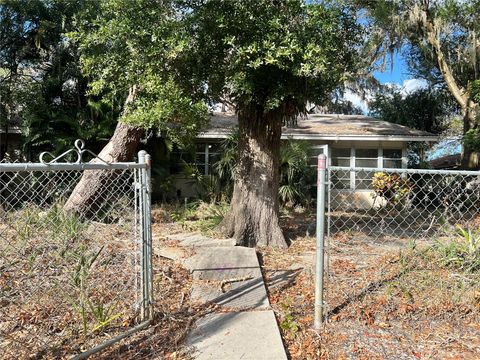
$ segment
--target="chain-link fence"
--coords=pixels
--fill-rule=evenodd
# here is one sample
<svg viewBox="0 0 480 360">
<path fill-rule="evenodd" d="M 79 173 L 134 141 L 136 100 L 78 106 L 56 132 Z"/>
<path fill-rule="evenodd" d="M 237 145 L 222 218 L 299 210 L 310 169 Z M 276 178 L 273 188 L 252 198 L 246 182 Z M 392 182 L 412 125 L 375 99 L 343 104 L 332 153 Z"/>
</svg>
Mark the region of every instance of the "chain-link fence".
<svg viewBox="0 0 480 360">
<path fill-rule="evenodd" d="M 393 276 L 387 268 L 380 265 L 389 263 L 388 257 L 407 249 L 448 244 L 451 240 L 462 236 L 467 238 L 464 246 L 475 246 L 480 250 L 480 244 L 468 243 L 470 234 L 478 232 L 480 223 L 480 172 L 464 171 L 401 169 L 354 168 L 330 166 L 327 170 L 327 198 L 326 203 L 328 274 L 329 281 L 326 305 L 330 315 L 356 297 L 363 296 L 387 281 Z"/>
<path fill-rule="evenodd" d="M 334 236 L 346 232 L 354 233 L 358 237 L 364 237 L 376 242 L 394 240 L 427 240 L 450 235 L 453 227 L 459 226 L 468 227 L 477 224 L 480 207 L 480 172 L 462 171 L 447 171 L 404 169 L 353 169 L 337 167 L 329 167 L 328 234 Z"/>
<path fill-rule="evenodd" d="M 144 153 L 140 154 L 138 163 L 107 163 L 99 159 L 89 163 L 82 163 L 83 147 L 78 147 L 73 154 L 78 157 L 77 163 L 59 163 L 60 157 L 49 163 L 0 163 L 0 346 L 3 358 L 61 358 L 78 354 L 96 347 L 145 323 L 152 317 L 152 285 L 150 214 L 149 169 Z M 90 198 L 84 198 L 85 190 L 89 190 Z"/>
</svg>

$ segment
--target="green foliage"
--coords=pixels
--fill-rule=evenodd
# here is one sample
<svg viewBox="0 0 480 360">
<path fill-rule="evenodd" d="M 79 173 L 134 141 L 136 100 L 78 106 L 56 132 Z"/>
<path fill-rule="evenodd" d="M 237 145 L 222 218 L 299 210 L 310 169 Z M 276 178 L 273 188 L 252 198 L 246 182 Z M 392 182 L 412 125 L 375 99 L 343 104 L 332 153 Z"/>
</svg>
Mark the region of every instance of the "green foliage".
<svg viewBox="0 0 480 360">
<path fill-rule="evenodd" d="M 475 272 L 480 270 L 480 232 L 477 230 L 473 230 L 469 228 L 462 228 L 461 226 L 457 226 L 457 237 L 445 243 L 438 241 L 433 247 L 440 259 L 440 263 L 445 266 L 451 267 L 468 272 Z"/>
<path fill-rule="evenodd" d="M 284 302 L 280 303 L 280 307 L 282 311 L 282 318 L 280 324 L 281 329 L 288 333 L 289 337 L 294 337 L 299 331 L 300 327 L 293 313 L 292 309 L 293 301 L 288 297 Z"/>
<path fill-rule="evenodd" d="M 477 127 L 476 129 L 471 129 L 466 132 L 463 138 L 463 142 L 465 146 L 469 148 L 469 149 L 480 150 L 480 133 Z"/>
<path fill-rule="evenodd" d="M 442 132 L 445 128 L 445 117 L 457 111 L 455 104 L 449 94 L 442 90 L 428 89 L 420 89 L 408 94 L 403 95 L 399 89 L 386 87 L 383 92 L 377 95 L 369 105 L 370 109 L 370 115 L 374 116 L 386 121 L 437 134 Z"/>
<path fill-rule="evenodd" d="M 309 164 L 313 151 L 311 144 L 306 141 L 295 141 L 291 139 L 281 147 L 280 164 L 280 178 L 279 195 L 280 199 L 283 204 L 308 204 L 311 200 L 310 191 L 315 183 L 315 169 Z"/>
<path fill-rule="evenodd" d="M 239 134 L 236 128 L 227 138 L 222 141 L 220 147 L 221 155 L 217 162 L 212 167 L 214 175 L 218 176 L 221 191 L 225 194 L 227 198 L 230 197 L 233 192 L 233 185 L 235 177 L 238 158 L 238 150 L 237 152 Z"/>
<path fill-rule="evenodd" d="M 164 137 L 172 141 L 181 143 L 193 138 L 207 121 L 207 108 L 204 102 L 199 99 L 190 78 L 186 77 L 183 71 L 184 61 L 181 54 L 191 40 L 181 27 L 182 23 L 175 8 L 175 1 L 153 2 L 149 0 L 128 1 L 118 0 L 109 0 L 96 3 L 80 12 L 76 18 L 77 30 L 69 34 L 69 39 L 78 44 L 80 50 L 82 70 L 91 80 L 89 84 L 89 94 L 100 96 L 107 102 L 111 99 L 121 97 L 124 101 L 130 94 L 131 100 L 122 109 L 121 121 L 148 128 L 153 128 Z"/>
<path fill-rule="evenodd" d="M 223 219 L 229 207 L 227 203 L 223 202 L 217 203 L 208 203 L 201 201 L 196 201 L 184 205 L 175 209 L 171 214 L 172 220 L 180 224 L 185 230 L 192 231 L 199 231 L 204 234 L 209 235 L 217 235 L 215 229 Z"/>
<path fill-rule="evenodd" d="M 57 0 L 53 1 L 31 0 L 27 1 L 4 1 L 0 9 L 0 38 L 2 43 L 0 57 L 0 125 L 19 126 L 22 131 L 25 152 L 35 157 L 41 151 L 54 149 L 60 152 L 71 145 L 76 138 L 87 140 L 95 149 L 99 141 L 109 138 L 115 125 L 118 112 L 115 107 L 102 103 L 96 98 L 86 96 L 87 80 L 80 72 L 79 61 L 76 47 L 64 38 L 64 33 L 71 30 L 73 26 L 73 18 L 77 12 L 89 4 L 85 2 Z"/>
<path fill-rule="evenodd" d="M 90 331 L 97 331 L 106 327 L 112 322 L 120 317 L 122 313 L 115 313 L 116 304 L 112 302 L 109 306 L 101 301 L 96 302 L 89 296 L 88 287 L 89 276 L 94 265 L 105 246 L 100 247 L 97 251 L 90 251 L 84 246 L 80 246 L 75 252 L 71 254 L 76 261 L 76 265 L 70 275 L 72 286 L 78 290 L 79 294 L 79 298 L 72 298 L 66 291 L 64 294 L 69 300 L 73 307 L 81 318 L 83 333 L 86 337 Z M 95 325 L 90 327 L 90 317 L 95 321 Z"/>
<path fill-rule="evenodd" d="M 471 92 L 473 100 L 477 102 L 478 103 L 480 103 L 480 80 L 476 80 L 471 83 Z"/>
<path fill-rule="evenodd" d="M 195 64 L 201 64 L 201 68 L 192 68 L 196 79 L 206 79 L 208 85 L 207 94 L 213 99 L 218 99 L 226 93 L 234 101 L 238 108 L 245 108 L 253 103 L 266 111 L 280 108 L 282 104 L 290 103 L 302 110 L 307 100 L 324 100 L 331 90 L 345 78 L 347 72 L 354 67 L 355 57 L 355 46 L 359 40 L 359 28 L 348 8 L 343 8 L 334 3 L 287 0 L 278 2 L 249 0 L 240 2 L 232 1 L 212 0 L 210 1 L 185 1 L 183 9 L 186 19 L 186 32 L 194 34 L 196 39 L 186 51 L 187 59 Z"/>
<path fill-rule="evenodd" d="M 400 203 L 404 200 L 407 199 L 413 187 L 413 186 L 408 179 L 404 179 L 397 174 L 393 173 L 388 173 L 378 172 L 373 175 L 372 184 L 374 192 L 374 197 L 380 197 L 386 200 L 388 205 L 395 205 Z"/>
</svg>

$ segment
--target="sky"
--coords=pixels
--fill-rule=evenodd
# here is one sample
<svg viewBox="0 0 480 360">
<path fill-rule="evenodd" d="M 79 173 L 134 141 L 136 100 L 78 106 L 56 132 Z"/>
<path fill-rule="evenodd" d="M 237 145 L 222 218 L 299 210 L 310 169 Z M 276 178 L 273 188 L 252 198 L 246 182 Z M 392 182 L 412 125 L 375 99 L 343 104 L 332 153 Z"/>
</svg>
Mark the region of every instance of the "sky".
<svg viewBox="0 0 480 360">
<path fill-rule="evenodd" d="M 393 68 L 388 64 L 383 72 L 378 71 L 374 73 L 375 78 L 382 84 L 394 84 L 400 87 L 402 93 L 407 94 L 428 85 L 425 80 L 415 78 L 409 74 L 408 66 L 404 59 L 400 53 L 396 53 L 394 56 Z M 427 154 L 427 159 L 432 159 L 447 155 L 461 153 L 461 145 L 459 141 L 455 139 L 445 139 L 432 148 Z M 357 95 L 349 92 L 345 97 L 356 105 L 362 108 L 365 113 L 368 113 L 368 104 Z"/>
<path fill-rule="evenodd" d="M 393 67 L 389 59 L 386 65 L 385 70 L 373 72 L 375 77 L 381 84 L 391 84 L 399 87 L 402 93 L 407 94 L 412 92 L 427 85 L 425 81 L 421 79 L 415 79 L 409 72 L 408 66 L 401 52 L 395 52 L 393 59 Z M 367 102 L 368 98 L 363 100 L 359 95 L 347 90 L 344 97 L 355 105 L 361 108 L 366 115 L 369 111 Z"/>
</svg>

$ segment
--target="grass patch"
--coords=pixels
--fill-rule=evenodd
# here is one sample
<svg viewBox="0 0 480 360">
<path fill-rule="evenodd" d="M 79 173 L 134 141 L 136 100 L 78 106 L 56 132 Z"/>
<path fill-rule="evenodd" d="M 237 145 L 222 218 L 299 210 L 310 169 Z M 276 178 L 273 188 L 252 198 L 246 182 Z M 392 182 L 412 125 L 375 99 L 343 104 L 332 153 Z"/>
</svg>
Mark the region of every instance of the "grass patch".
<svg viewBox="0 0 480 360">
<path fill-rule="evenodd" d="M 187 205 L 179 207 L 173 210 L 171 218 L 185 230 L 191 232 L 199 232 L 208 236 L 221 236 L 216 229 L 217 227 L 223 219 L 228 210 L 229 206 L 227 203 L 208 203 L 201 201 L 196 201 L 187 204 Z"/>
</svg>

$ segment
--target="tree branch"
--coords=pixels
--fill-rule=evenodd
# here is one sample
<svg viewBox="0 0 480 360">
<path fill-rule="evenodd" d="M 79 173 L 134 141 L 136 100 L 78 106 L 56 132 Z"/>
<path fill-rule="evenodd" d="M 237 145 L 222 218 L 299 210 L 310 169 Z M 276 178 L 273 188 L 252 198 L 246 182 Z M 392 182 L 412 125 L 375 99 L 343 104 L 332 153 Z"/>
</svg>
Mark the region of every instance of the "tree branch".
<svg viewBox="0 0 480 360">
<path fill-rule="evenodd" d="M 427 40 L 432 47 L 435 53 L 440 72 L 441 72 L 450 91 L 463 110 L 466 110 L 469 105 L 469 97 L 465 90 L 458 85 L 448 64 L 445 58 L 445 56 L 442 50 L 439 36 L 433 20 L 431 18 L 427 7 L 423 8 L 424 15 L 422 19 L 421 19 L 423 27 L 427 36 Z"/>
</svg>

